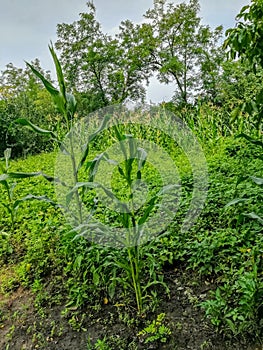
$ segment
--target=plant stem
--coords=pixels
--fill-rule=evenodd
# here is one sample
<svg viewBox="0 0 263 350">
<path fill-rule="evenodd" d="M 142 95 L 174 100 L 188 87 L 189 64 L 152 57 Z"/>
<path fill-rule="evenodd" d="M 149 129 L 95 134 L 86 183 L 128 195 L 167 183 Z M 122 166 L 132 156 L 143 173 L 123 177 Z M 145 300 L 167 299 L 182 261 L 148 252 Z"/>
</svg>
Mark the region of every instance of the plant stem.
<svg viewBox="0 0 263 350">
<path fill-rule="evenodd" d="M 140 314 L 142 311 L 142 302 L 141 291 L 140 282 L 138 265 L 136 259 L 135 254 L 133 254 L 133 249 L 135 248 L 128 248 L 128 253 L 130 264 L 132 276 L 133 285 L 135 292 L 137 305 L 138 311 Z"/>
<path fill-rule="evenodd" d="M 75 186 L 78 181 L 78 172 L 76 164 L 76 161 L 74 153 L 74 147 L 72 137 L 72 122 L 70 125 L 70 117 L 72 120 L 72 116 L 70 116 L 65 110 L 65 118 L 66 120 L 69 137 L 70 143 L 70 152 L 71 162 L 73 170 L 74 182 L 74 184 Z M 79 223 L 80 225 L 83 221 L 82 213 L 82 209 L 80 197 L 78 192 L 76 192 L 75 195 L 77 203 L 79 218 Z"/>
<path fill-rule="evenodd" d="M 6 188 L 7 192 L 9 205 L 10 214 L 11 218 L 12 232 L 14 232 L 15 219 L 13 203 L 12 202 L 12 197 L 10 189 L 8 182 Z"/>
</svg>

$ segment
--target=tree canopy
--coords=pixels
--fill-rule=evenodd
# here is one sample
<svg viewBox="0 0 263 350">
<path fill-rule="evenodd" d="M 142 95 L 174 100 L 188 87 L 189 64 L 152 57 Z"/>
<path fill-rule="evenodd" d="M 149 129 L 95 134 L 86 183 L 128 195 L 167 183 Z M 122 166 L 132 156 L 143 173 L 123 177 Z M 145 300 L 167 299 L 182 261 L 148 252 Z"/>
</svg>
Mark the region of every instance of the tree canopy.
<svg viewBox="0 0 263 350">
<path fill-rule="evenodd" d="M 232 59 L 240 58 L 242 62 L 246 61 L 257 75 L 258 74 L 262 77 L 263 59 L 263 0 L 252 0 L 250 5 L 244 6 L 236 17 L 237 23 L 235 27 L 226 31 L 226 35 L 227 37 L 224 43 L 224 47 L 229 49 L 229 54 Z M 263 106 L 263 94 L 262 79 L 260 79 L 261 83 L 261 87 L 254 98 L 253 97 L 244 105 L 244 109 L 250 114 L 254 112 L 255 116 L 255 127 L 260 130 L 262 128 Z"/>
<path fill-rule="evenodd" d="M 140 24 L 135 24 L 128 20 L 124 21 L 120 24 L 118 33 L 113 37 L 102 32 L 101 25 L 96 19 L 96 10 L 94 4 L 87 2 L 88 12 L 80 14 L 80 19 L 70 24 L 58 24 L 57 29 L 58 39 L 55 46 L 60 51 L 62 63 L 66 71 L 66 76 L 72 88 L 81 92 L 93 92 L 102 105 L 122 102 L 128 99 L 133 100 L 143 100 L 145 95 L 145 87 L 150 77 L 156 74 L 161 83 L 174 83 L 175 89 L 175 99 L 187 103 L 190 98 L 197 94 L 210 88 L 218 69 L 220 53 L 217 49 L 218 43 L 222 33 L 222 27 L 218 27 L 213 31 L 207 26 L 201 24 L 201 19 L 198 14 L 200 9 L 198 0 L 191 0 L 189 4 L 183 3 L 175 5 L 164 0 L 155 0 L 153 8 L 148 10 L 144 16 L 146 20 Z"/>
</svg>

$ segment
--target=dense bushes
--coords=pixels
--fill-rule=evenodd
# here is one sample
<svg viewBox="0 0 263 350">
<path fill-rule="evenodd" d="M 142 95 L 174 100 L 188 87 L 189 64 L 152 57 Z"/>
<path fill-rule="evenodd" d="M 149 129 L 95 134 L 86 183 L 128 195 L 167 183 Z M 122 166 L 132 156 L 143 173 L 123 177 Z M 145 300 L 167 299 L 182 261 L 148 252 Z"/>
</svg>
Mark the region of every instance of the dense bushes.
<svg viewBox="0 0 263 350">
<path fill-rule="evenodd" d="M 12 157 L 18 157 L 50 150 L 52 149 L 52 143 L 45 137 L 34 134 L 28 130 L 15 124 L 15 120 L 19 118 L 27 118 L 32 122 L 45 127 L 56 128 L 59 120 L 56 110 L 48 94 L 28 69 L 20 69 L 15 67 L 11 64 L 8 64 L 5 71 L 1 72 L 0 79 L 1 84 L 0 99 L 0 157 L 3 157 L 3 153 L 6 148 L 12 148 Z M 35 64 L 39 64 L 37 60 Z"/>
</svg>

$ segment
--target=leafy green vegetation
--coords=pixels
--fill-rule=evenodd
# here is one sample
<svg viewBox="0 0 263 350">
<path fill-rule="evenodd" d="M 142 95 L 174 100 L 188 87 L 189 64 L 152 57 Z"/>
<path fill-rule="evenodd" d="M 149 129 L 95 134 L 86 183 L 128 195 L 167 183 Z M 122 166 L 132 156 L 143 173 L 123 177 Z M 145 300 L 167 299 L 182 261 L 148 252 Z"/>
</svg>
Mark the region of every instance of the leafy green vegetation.
<svg viewBox="0 0 263 350">
<path fill-rule="evenodd" d="M 237 18 L 246 20 L 228 32 L 224 46 L 218 46 L 222 28 L 214 30 L 200 24 L 197 0 L 174 6 L 158 0 L 146 14 L 147 22 L 137 26 L 130 21 L 122 22 L 117 38 L 104 35 L 96 19 L 94 3 L 88 3 L 89 13 L 80 15 L 81 19 L 71 25 L 59 24 L 56 47 L 62 52 L 59 58 L 53 46 L 49 47 L 57 73 L 57 86 L 39 66 L 39 62 L 28 63 L 25 72 L 9 65 L 1 77 L 0 125 L 2 158 L 0 165 L 0 294 L 12 304 L 12 295 L 20 292 L 33 294 L 33 306 L 39 320 L 28 326 L 27 332 L 36 348 L 48 349 L 53 340 L 61 338 L 66 327 L 80 334 L 89 332 L 89 327 L 95 324 L 92 335 L 88 334 L 81 346 L 90 349 L 135 349 L 168 346 L 175 350 L 181 331 L 184 337 L 184 317 L 190 307 L 207 317 L 213 332 L 228 338 L 245 339 L 251 345 L 261 341 L 263 329 L 263 247 L 262 228 L 263 222 L 262 201 L 263 197 L 262 136 L 262 57 L 256 46 L 242 46 L 251 38 L 256 41 L 261 32 L 255 25 L 262 11 L 262 2 L 253 0 L 250 7 L 244 7 Z M 160 81 L 176 81 L 176 91 L 172 101 L 155 106 L 138 106 L 132 111 L 124 101 L 143 99 L 144 90 L 141 84 L 156 72 Z M 18 326 L 15 311 L 3 344 L 8 349 Z M 123 338 L 110 333 L 118 319 L 125 331 L 132 329 L 132 333 Z M 7 310 L 0 303 L 0 329 L 8 322 Z M 47 316 L 52 309 L 60 311 L 64 326 L 58 326 L 54 314 L 50 320 Z M 205 339 L 199 344 L 201 349 L 209 347 L 211 339 Z M 234 61 L 225 59 L 227 46 L 233 58 L 242 58 Z M 201 74 L 194 77 L 194 65 L 198 61 Z M 98 334 L 96 327 L 100 322 L 107 334 Z M 47 335 L 37 329 L 46 322 Z M 76 30 L 81 35 L 68 42 Z M 173 318 L 183 308 L 180 318 Z M 197 187 L 200 178 L 203 186 Z"/>
</svg>

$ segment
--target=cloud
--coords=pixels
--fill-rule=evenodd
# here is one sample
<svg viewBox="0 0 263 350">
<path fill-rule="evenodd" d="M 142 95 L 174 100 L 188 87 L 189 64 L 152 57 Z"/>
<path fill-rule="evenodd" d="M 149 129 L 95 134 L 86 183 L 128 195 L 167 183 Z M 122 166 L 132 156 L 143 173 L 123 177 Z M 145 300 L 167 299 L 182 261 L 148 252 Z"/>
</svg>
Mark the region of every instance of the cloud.
<svg viewBox="0 0 263 350">
<path fill-rule="evenodd" d="M 29 0 L 0 0 L 0 40 L 1 44 L 0 51 L 0 66 L 3 67 L 7 63 L 12 62 L 19 65 L 23 65 L 23 59 L 33 59 L 40 56 L 43 52 L 43 46 L 45 45 L 48 52 L 47 45 L 51 39 L 55 38 L 57 23 L 70 22 L 78 18 L 78 13 L 86 11 L 86 3 L 82 0 L 67 0 L 47 0 L 43 1 Z"/>
</svg>

